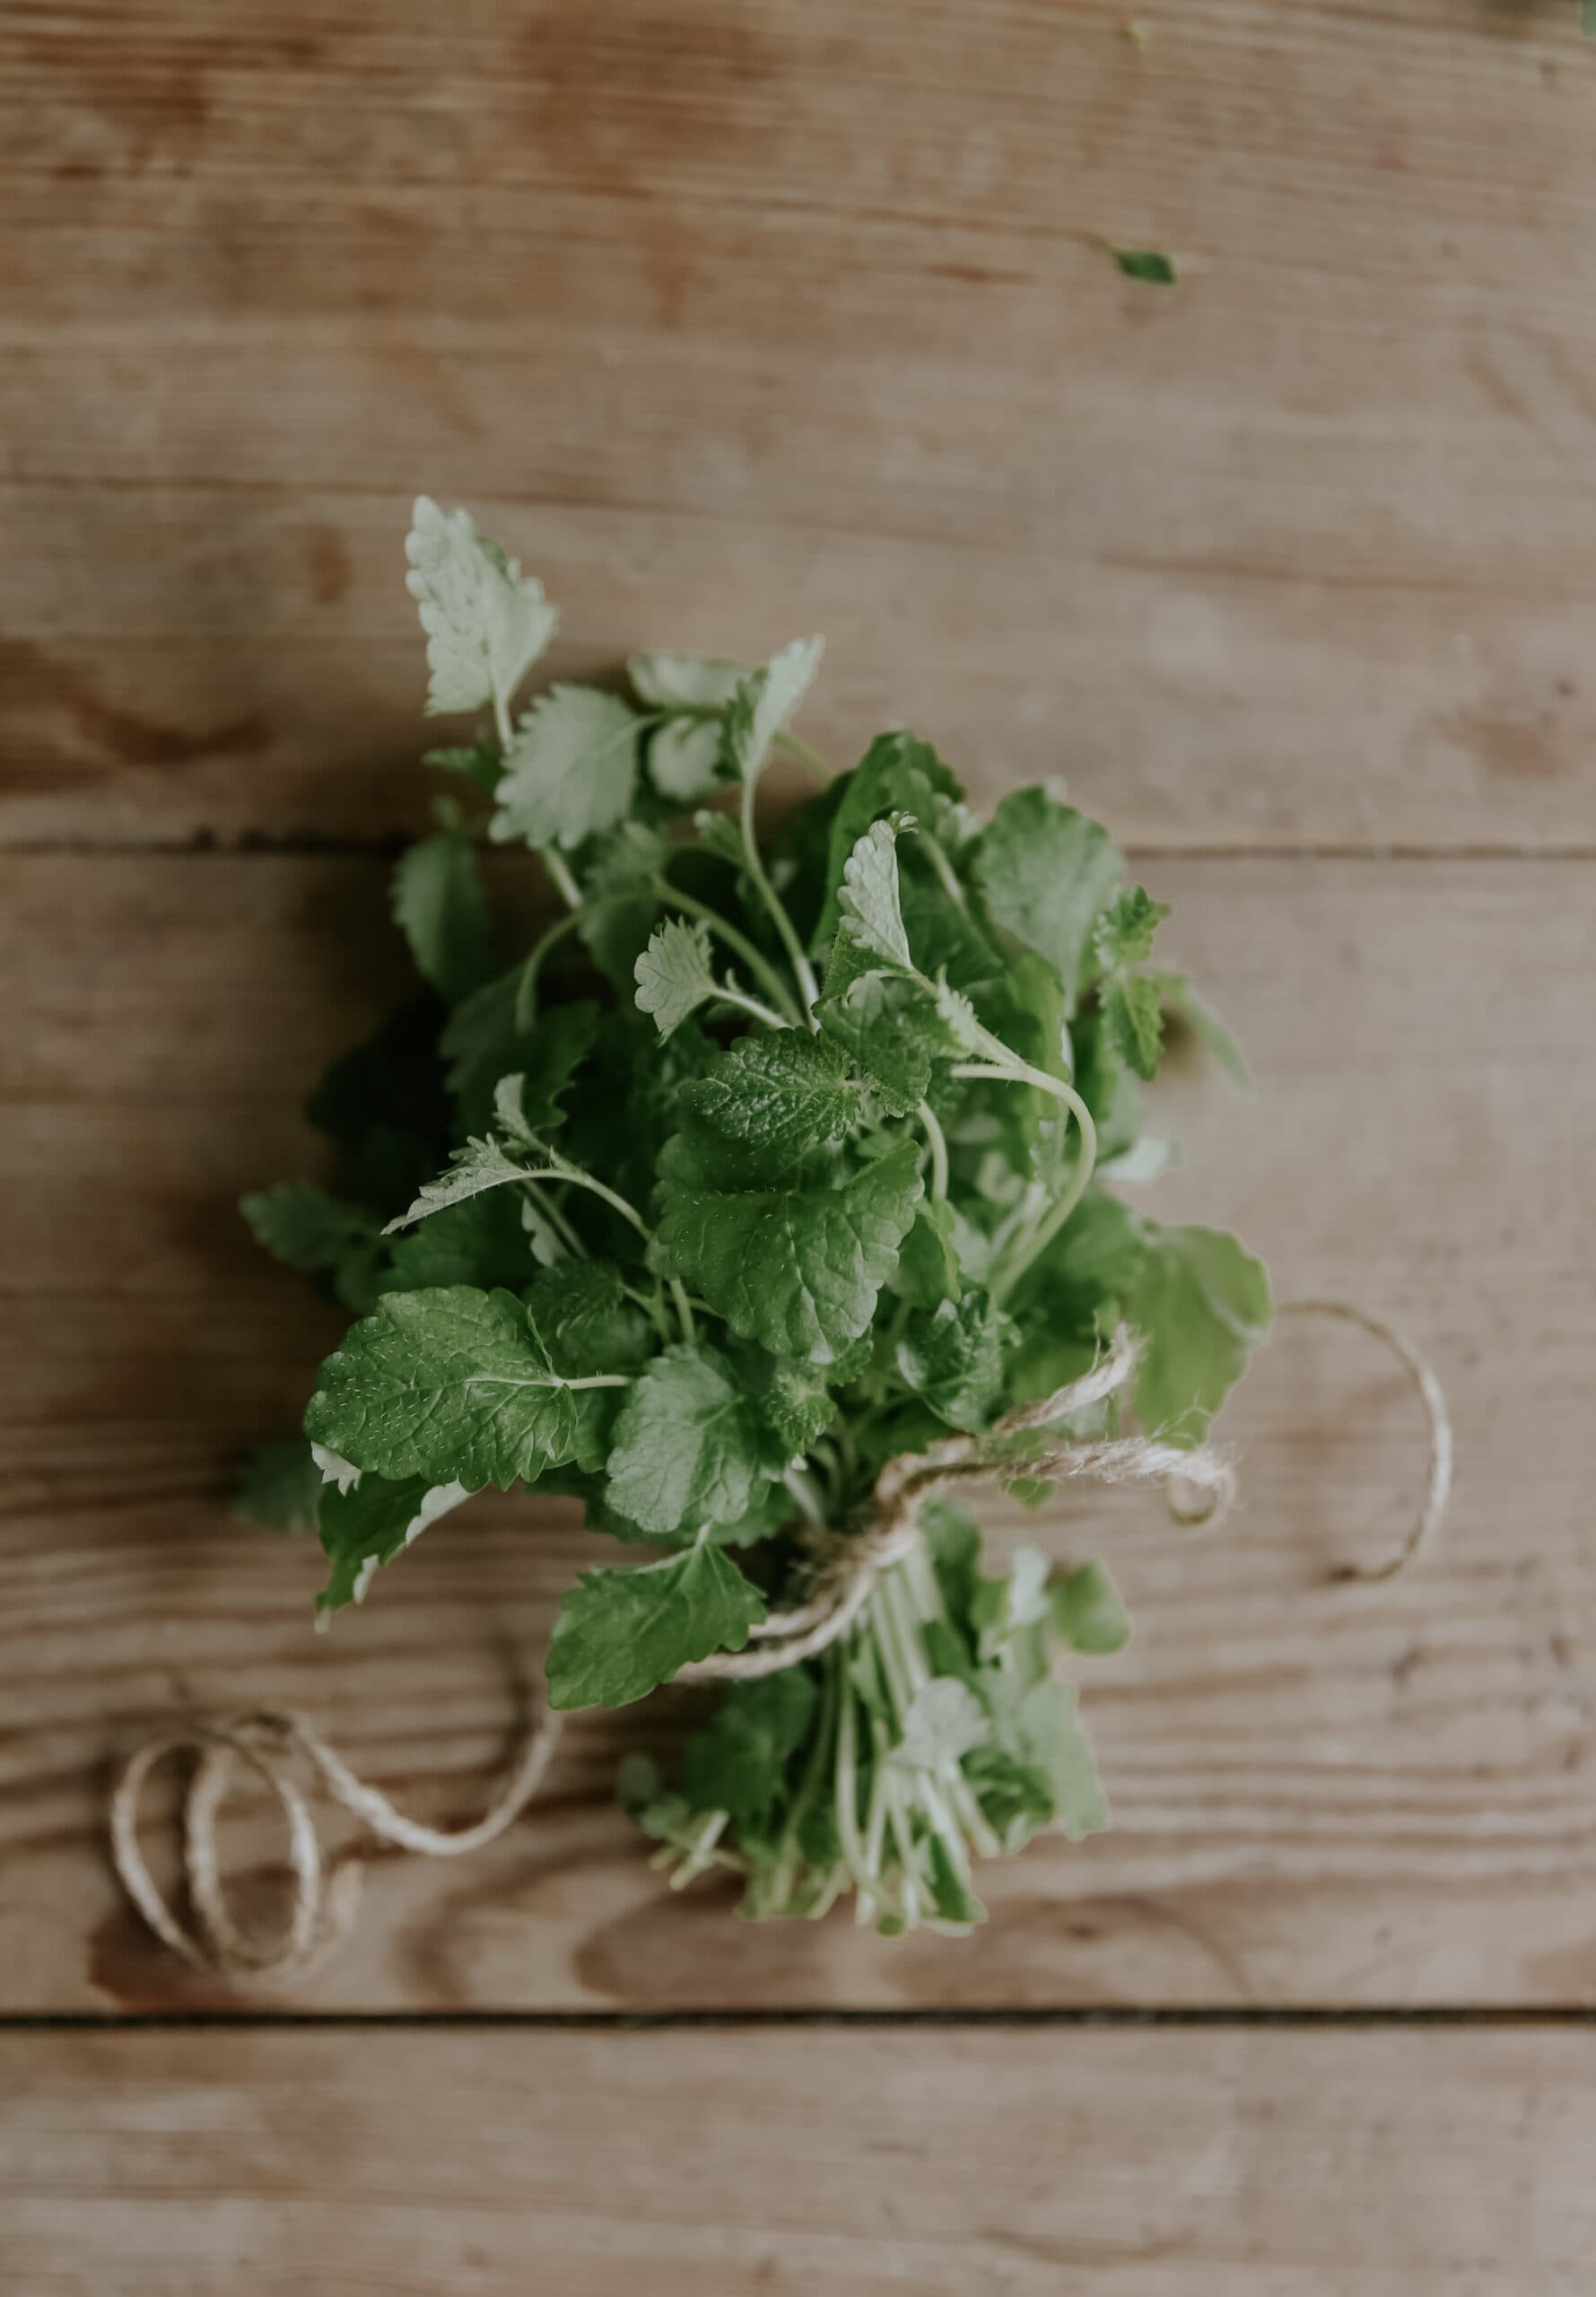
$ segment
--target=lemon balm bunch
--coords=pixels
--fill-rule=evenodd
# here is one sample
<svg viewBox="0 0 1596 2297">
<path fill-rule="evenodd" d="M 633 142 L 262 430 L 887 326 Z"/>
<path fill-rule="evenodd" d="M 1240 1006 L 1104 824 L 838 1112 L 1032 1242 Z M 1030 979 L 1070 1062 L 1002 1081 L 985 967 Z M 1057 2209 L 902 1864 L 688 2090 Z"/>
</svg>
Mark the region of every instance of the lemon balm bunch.
<svg viewBox="0 0 1596 2297">
<path fill-rule="evenodd" d="M 1269 1323 L 1265 1271 L 1227 1234 L 1157 1225 L 1114 1190 L 1155 1176 L 1170 1151 L 1141 1122 L 1172 1016 L 1236 1067 L 1234 1047 L 1182 974 L 1153 962 L 1163 906 L 1133 881 L 1107 832 L 1046 789 L 1015 791 L 983 822 L 929 743 L 894 729 L 834 777 L 790 729 L 822 651 L 802 640 L 758 666 L 659 651 L 631 660 L 626 692 L 557 684 L 528 703 L 523 690 L 557 623 L 540 586 L 470 520 L 421 499 L 406 552 L 427 644 L 431 712 L 479 718 L 467 739 L 427 755 L 458 790 L 396 867 L 392 906 L 421 976 L 414 994 L 315 1087 L 309 1114 L 336 1147 L 333 1185 L 291 1181 L 245 1201 L 257 1238 L 350 1312 L 295 1440 L 262 1445 L 247 1472 L 240 1511 L 271 1528 L 316 1530 L 328 1561 L 324 1621 L 484 1487 L 567 1496 L 637 1559 L 586 1570 L 565 1595 L 546 1655 L 554 1707 L 621 1707 L 695 1669 L 720 1675 L 719 1699 L 670 1778 L 641 1756 L 626 1764 L 622 1795 L 677 1880 L 731 1868 L 753 1917 L 821 1913 L 845 1891 L 882 1931 L 978 1921 L 975 1866 L 1052 1826 L 1077 1837 L 1104 1823 L 1103 1798 L 1057 1654 L 1116 1650 L 1129 1630 L 1112 1580 L 1096 1562 L 1055 1569 L 1030 1546 L 989 1574 L 974 1520 L 947 1497 L 937 1463 L 965 1463 L 1042 1506 L 1062 1440 L 1112 1442 L 1126 1408 L 1166 1446 L 1194 1446 Z M 530 847 L 545 867 L 560 911 L 521 950 L 501 947 L 478 868 L 484 845 Z M 754 817 L 761 775 L 783 750 L 813 769 L 818 786 L 767 836 Z M 1125 1380 L 1082 1402 L 1080 1384 L 1123 1333 Z"/>
</svg>

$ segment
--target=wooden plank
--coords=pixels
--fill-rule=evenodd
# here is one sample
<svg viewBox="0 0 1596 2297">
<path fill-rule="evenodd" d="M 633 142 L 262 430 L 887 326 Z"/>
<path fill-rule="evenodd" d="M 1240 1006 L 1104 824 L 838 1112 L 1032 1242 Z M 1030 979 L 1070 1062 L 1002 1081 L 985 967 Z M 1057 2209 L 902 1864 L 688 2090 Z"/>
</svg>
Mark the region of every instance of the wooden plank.
<svg viewBox="0 0 1596 2297">
<path fill-rule="evenodd" d="M 416 819 L 421 667 L 397 550 L 412 491 L 467 499 L 545 573 L 567 612 L 557 671 L 608 668 L 641 642 L 760 653 L 811 627 L 833 640 L 812 730 L 840 758 L 884 722 L 920 723 L 984 791 L 1059 771 L 1153 844 L 1588 847 L 1596 836 L 1596 702 L 1585 643 L 1596 588 L 1591 250 L 1596 244 L 1596 63 L 1566 5 L 1189 0 L 1149 16 L 1144 52 L 1122 38 L 1122 0 L 815 0 L 803 9 L 733 0 L 460 3 L 131 4 L 13 10 L 0 38 L 1 167 L 11 227 L 0 261 L 0 404 L 11 549 L 0 577 L 0 834 L 10 841 L 368 832 Z M 1183 279 L 1173 293 L 1121 280 L 1098 240 L 1172 247 Z"/>
<path fill-rule="evenodd" d="M 1596 2074 L 1586 2035 L 1565 2031 L 936 2031 L 311 2032 L 48 2034 L 0 2041 L 0 2267 L 12 2297 L 204 2297 L 226 2285 L 262 2297 L 519 2293 L 532 2284 L 570 2297 L 695 2297 L 705 2290 L 926 2297 L 1048 2297 L 1093 2278 L 1138 2297 L 1585 2297 L 1596 2220 L 1588 2166 L 1596 2135 Z"/>
<path fill-rule="evenodd" d="M 1194 1541 L 1123 1493 L 1074 1505 L 1042 1527 L 1060 1552 L 1109 1552 L 1140 1622 L 1130 1653 L 1092 1672 L 1086 1699 L 1119 1830 L 1079 1847 L 1043 1843 L 990 1873 L 991 1925 L 973 1940 L 881 1943 L 846 1924 L 746 1928 L 715 1894 L 666 1894 L 607 1798 L 626 1725 L 575 1723 L 545 1802 L 497 1847 L 457 1867 L 383 1856 L 373 1865 L 358 1943 L 293 1998 L 328 2007 L 682 2008 L 820 2004 L 1564 2004 L 1596 2000 L 1591 1780 L 1596 1567 L 1589 1505 L 1588 1402 L 1596 1376 L 1587 1162 L 1594 1120 L 1585 983 L 1592 864 L 1252 860 L 1155 864 L 1182 951 L 1244 1035 L 1260 1079 L 1254 1106 L 1181 1061 L 1164 1105 L 1189 1162 L 1160 1192 L 1164 1214 L 1234 1220 L 1274 1262 L 1280 1290 L 1341 1293 L 1398 1316 L 1435 1355 L 1459 1423 L 1460 1489 L 1440 1550 L 1407 1580 L 1382 1588 L 1330 1588 L 1336 1560 L 1379 1552 L 1412 1501 L 1423 1446 L 1403 1382 L 1359 1339 L 1282 1337 L 1242 1391 L 1244 1507 L 1223 1534 Z M 240 1189 L 316 1166 L 295 1110 L 307 1077 L 374 1011 L 387 963 L 378 863 L 259 856 L 13 859 L 0 868 L 0 960 L 10 1023 L 0 1055 L 0 1176 L 12 1206 L 0 1347 L 0 2009 L 146 2007 L 220 1999 L 146 1941 L 107 1872 L 101 1843 L 109 1764 L 175 1705 L 285 1702 L 305 1708 L 360 1769 L 437 1821 L 466 1818 L 501 1754 L 559 1594 L 595 1547 L 562 1506 L 484 1502 L 415 1550 L 330 1638 L 309 1632 L 316 1557 L 228 1525 L 223 1498 L 234 1461 L 259 1431 L 292 1422 L 334 1327 L 247 1239 L 231 1207 Z M 228 1841 L 246 1874 L 277 1857 L 276 1837 L 246 1817 Z"/>
</svg>

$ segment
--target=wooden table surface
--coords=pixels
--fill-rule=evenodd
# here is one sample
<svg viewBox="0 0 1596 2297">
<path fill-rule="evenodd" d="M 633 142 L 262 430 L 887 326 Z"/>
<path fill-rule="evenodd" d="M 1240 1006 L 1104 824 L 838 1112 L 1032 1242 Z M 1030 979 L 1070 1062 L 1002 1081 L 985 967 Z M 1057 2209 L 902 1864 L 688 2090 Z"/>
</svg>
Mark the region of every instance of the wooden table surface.
<svg viewBox="0 0 1596 2297">
<path fill-rule="evenodd" d="M 0 2288 L 7 2297 L 453 2297 L 1107 2291 L 1129 2297 L 1590 2297 L 1596 2249 L 1596 1524 L 1592 1524 L 1596 866 L 1596 58 L 1569 0 L 1155 0 L 1132 42 L 1124 0 L 15 0 L 1 30 L 0 1163 L 8 1217 L 0 1273 Z M 840 759 L 882 724 L 912 718 L 985 797 L 1049 773 L 1115 827 L 1254 1059 L 1255 1105 L 1177 1071 L 1165 1105 L 1187 1154 L 1166 1209 L 1243 1226 L 1286 1293 L 1334 1291 L 1399 1319 L 1435 1359 L 1459 1426 L 1458 1497 L 1435 1556 L 1393 1585 L 1337 1588 L 1330 1568 L 1390 1541 L 1421 1479 L 1424 1442 L 1401 1379 L 1355 1336 L 1283 1333 L 1236 1400 L 1246 1504 L 1210 1542 L 1094 1499 L 1140 1631 L 1086 1692 L 1117 1831 L 1034 1848 L 992 1878 L 990 1926 L 970 1942 L 736 1926 L 715 1890 L 666 1893 L 609 1799 L 635 1717 L 573 1727 L 547 1795 L 498 1846 L 459 1865 L 373 1856 L 356 1943 L 291 1994 L 231 1990 L 184 1971 L 142 1932 L 109 1873 L 102 1812 L 114 1763 L 175 1705 L 294 1704 L 381 1786 L 440 1823 L 469 1816 L 502 1755 L 579 1538 L 562 1508 L 482 1503 L 326 1639 L 308 1630 L 314 1558 L 228 1524 L 229 1479 L 255 1434 L 292 1418 L 331 1327 L 243 1233 L 237 1194 L 312 1165 L 300 1096 L 398 978 L 383 893 L 393 838 L 423 819 L 420 652 L 398 549 L 415 489 L 466 502 L 541 572 L 566 611 L 555 668 L 586 674 L 650 642 L 758 655 L 813 627 L 831 646 L 806 731 Z M 1175 290 L 1122 280 L 1102 240 L 1173 250 Z M 244 1810 L 228 1847 L 258 1878 L 277 1854 L 265 1817 Z"/>
</svg>

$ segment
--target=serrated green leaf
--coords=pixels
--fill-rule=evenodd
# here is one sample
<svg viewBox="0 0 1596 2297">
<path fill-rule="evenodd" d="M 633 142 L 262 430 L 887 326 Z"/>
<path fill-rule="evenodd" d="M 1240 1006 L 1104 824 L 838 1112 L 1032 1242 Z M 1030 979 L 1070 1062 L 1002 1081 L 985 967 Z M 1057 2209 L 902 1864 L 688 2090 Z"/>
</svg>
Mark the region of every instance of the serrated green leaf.
<svg viewBox="0 0 1596 2297">
<path fill-rule="evenodd" d="M 528 1299 L 534 1328 L 545 1343 L 555 1369 L 566 1376 L 632 1371 L 642 1362 L 654 1346 L 647 1322 L 624 1297 L 621 1272 L 611 1262 L 566 1259 L 538 1271 L 528 1290 Z"/>
<path fill-rule="evenodd" d="M 1156 1074 L 1162 1045 L 1163 1026 L 1161 1000 L 1156 982 L 1147 976 L 1116 973 L 1103 983 L 1099 994 L 1103 1029 L 1108 1044 L 1138 1077 L 1148 1081 Z"/>
<path fill-rule="evenodd" d="M 738 680 L 728 709 L 726 725 L 727 754 L 736 772 L 745 781 L 752 781 L 761 773 L 772 741 L 799 705 L 818 668 L 824 641 L 815 638 L 793 642 L 764 665 Z"/>
<path fill-rule="evenodd" d="M 322 1547 L 332 1567 L 327 1585 L 316 1603 L 321 1620 L 348 1603 L 362 1602 L 375 1571 L 396 1558 L 438 1519 L 461 1504 L 470 1495 L 460 1482 L 431 1485 L 423 1476 L 391 1480 L 364 1472 L 346 1489 L 329 1484 L 322 1495 L 319 1525 Z"/>
<path fill-rule="evenodd" d="M 760 1430 L 747 1395 L 720 1351 L 702 1344 L 671 1346 L 651 1363 L 630 1391 L 616 1420 L 607 1467 L 607 1497 L 613 1505 L 647 1533 L 658 1535 L 679 1531 L 693 1534 L 708 1524 L 734 1521 L 750 1511 L 770 1480 L 763 1468 Z"/>
<path fill-rule="evenodd" d="M 1089 1655 L 1111 1655 L 1124 1648 L 1131 1638 L 1131 1623 L 1114 1583 L 1104 1567 L 1094 1560 L 1067 1571 L 1051 1580 L 1049 1589 L 1051 1622 L 1054 1633 L 1073 1650 Z"/>
<path fill-rule="evenodd" d="M 746 1646 L 749 1629 L 765 1618 L 764 1601 L 721 1548 L 705 1542 L 664 1562 L 629 1570 L 597 1570 L 586 1573 L 566 1595 L 551 1637 L 546 1664 L 550 1703 L 556 1711 L 625 1706 L 673 1677 L 683 1666 L 722 1649 L 736 1651 Z"/>
<path fill-rule="evenodd" d="M 905 1143 L 838 1187 L 740 1192 L 691 1192 L 676 1199 L 664 1213 L 656 1236 L 659 1266 L 694 1287 L 739 1336 L 756 1341 L 775 1353 L 828 1362 L 869 1326 L 881 1285 L 891 1273 L 922 1189 L 915 1148 Z"/>
<path fill-rule="evenodd" d="M 1123 860 L 1101 825 L 1037 788 L 1013 792 L 1004 799 L 972 848 L 971 870 L 990 920 L 1049 961 L 1060 978 L 1071 1010 L 1095 963 L 1090 946 L 1094 923 L 1114 893 L 1124 869 Z"/>
<path fill-rule="evenodd" d="M 409 846 L 396 865 L 391 883 L 392 914 L 407 942 L 418 969 L 451 1005 L 493 978 L 498 965 L 492 919 L 478 869 L 473 840 L 457 834 L 444 833 Z"/>
<path fill-rule="evenodd" d="M 500 843 L 523 841 L 532 847 L 557 845 L 570 850 L 622 820 L 631 803 L 637 777 L 642 723 L 624 700 L 597 689 L 556 686 L 522 715 L 504 757 L 504 773 L 496 790 L 497 808 L 489 824 L 490 837 Z"/>
<path fill-rule="evenodd" d="M 840 916 L 838 903 L 845 864 L 859 839 L 875 821 L 897 813 L 913 817 L 925 834 L 937 838 L 949 853 L 957 853 L 967 842 L 976 825 L 964 801 L 964 789 L 932 746 L 901 729 L 876 737 L 856 769 L 841 778 L 830 825 L 826 867 L 826 893 L 815 938 L 821 948 L 833 937 Z"/>
<path fill-rule="evenodd" d="M 418 605 L 422 624 L 427 634 L 431 681 L 426 708 L 432 713 L 468 711 L 490 703 L 506 706 L 525 674 L 548 644 L 559 618 L 536 578 L 525 577 L 497 544 L 479 536 L 473 520 L 463 509 L 446 514 L 429 497 L 417 497 L 406 547 L 406 586 Z"/>
<path fill-rule="evenodd" d="M 1098 919 L 1094 930 L 1094 945 L 1099 966 L 1105 972 L 1144 962 L 1150 956 L 1156 927 L 1170 913 L 1169 904 L 1153 900 L 1139 884 L 1123 887 Z"/>
<path fill-rule="evenodd" d="M 741 870 L 746 867 L 746 856 L 738 823 L 731 815 L 709 809 L 702 809 L 693 816 L 693 824 L 702 846 L 714 857 Z"/>
<path fill-rule="evenodd" d="M 910 1316 L 896 1349 L 897 1370 L 905 1385 L 951 1427 L 971 1432 L 986 1427 L 1004 1396 L 1005 1384 L 1004 1352 L 1014 1326 L 984 1292 L 969 1291 L 957 1303 L 945 1299 L 932 1311 L 917 1310 Z"/>
<path fill-rule="evenodd" d="M 711 967 L 708 933 L 703 924 L 668 918 L 656 930 L 635 966 L 636 1006 L 653 1018 L 662 1038 L 667 1038 L 692 1014 L 718 993 Z"/>
<path fill-rule="evenodd" d="M 946 1033 L 925 994 L 914 983 L 879 973 L 867 973 L 851 980 L 841 996 L 825 995 L 815 1011 L 824 1032 L 845 1047 L 869 1080 L 887 1114 L 899 1116 L 912 1114 L 929 1087 L 933 1059 L 947 1053 Z"/>
<path fill-rule="evenodd" d="M 842 1366 L 816 1367 L 806 1359 L 763 1355 L 757 1382 L 753 1391 L 754 1407 L 786 1459 L 793 1460 L 807 1453 L 831 1423 L 837 1411 L 827 1381 L 841 1373 Z"/>
<path fill-rule="evenodd" d="M 844 1140 L 861 1121 L 863 1088 L 851 1076 L 848 1057 L 841 1047 L 796 1029 L 740 1038 L 704 1077 L 684 1085 L 679 1099 L 698 1122 L 740 1148 L 781 1166 L 795 1163 L 814 1148 Z"/>
<path fill-rule="evenodd" d="M 303 1436 L 264 1441 L 253 1449 L 240 1474 L 232 1510 L 233 1517 L 266 1532 L 287 1534 L 314 1531 L 318 1528 L 323 1485 L 322 1474 Z"/>
<path fill-rule="evenodd" d="M 502 1489 L 567 1463 L 594 1469 L 603 1461 L 605 1424 L 615 1400 L 614 1389 L 572 1391 L 554 1370 L 519 1301 L 508 1291 L 453 1287 L 386 1297 L 322 1366 L 321 1383 L 306 1412 L 305 1433 L 359 1468 L 393 1480 L 419 1475 L 433 1484 L 458 1480 L 471 1490 L 491 1483 Z"/>
<path fill-rule="evenodd" d="M 885 821 L 874 822 L 855 843 L 845 864 L 839 900 L 842 930 L 875 957 L 907 973 L 914 967 L 900 904 L 896 829 Z"/>
<path fill-rule="evenodd" d="M 495 1140 L 473 1137 L 454 1153 L 448 1169 L 424 1185 L 406 1212 L 389 1223 L 384 1234 L 395 1234 L 440 1210 L 510 1183 L 525 1182 L 529 1176 L 528 1166 L 509 1156 Z"/>
<path fill-rule="evenodd" d="M 1145 1343 L 1135 1387 L 1135 1409 L 1146 1429 L 1177 1445 L 1195 1445 L 1203 1439 L 1211 1419 L 1246 1367 L 1251 1352 L 1269 1337 L 1271 1308 L 1268 1272 L 1230 1234 L 1202 1227 L 1163 1227 L 1146 1223 L 1138 1272 L 1126 1310 Z"/>
</svg>

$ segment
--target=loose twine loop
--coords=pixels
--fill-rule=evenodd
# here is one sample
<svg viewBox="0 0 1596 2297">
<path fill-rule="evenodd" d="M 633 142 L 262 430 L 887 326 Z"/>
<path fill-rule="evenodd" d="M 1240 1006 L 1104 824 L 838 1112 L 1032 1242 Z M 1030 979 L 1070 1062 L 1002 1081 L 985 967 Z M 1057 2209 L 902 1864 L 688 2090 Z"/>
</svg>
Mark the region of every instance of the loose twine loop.
<svg viewBox="0 0 1596 2297">
<path fill-rule="evenodd" d="M 279 1984 L 309 1974 L 333 1952 L 352 1930 L 361 1890 L 362 1864 L 351 1854 L 327 1870 L 308 1796 L 292 1774 L 308 1769 L 320 1791 L 385 1843 L 429 1858 L 467 1856 L 503 1834 L 539 1791 L 560 1735 L 561 1718 L 541 1701 L 511 1770 L 482 1818 L 467 1828 L 440 1830 L 414 1821 L 356 1776 L 302 1716 L 271 1708 L 173 1725 L 135 1750 L 114 1788 L 109 1812 L 111 1851 L 118 1875 L 152 1931 L 184 1961 L 227 1978 Z M 1171 1517 L 1188 1525 L 1217 1524 L 1234 1500 L 1235 1468 L 1225 1450 L 1207 1444 L 1186 1449 L 1150 1437 L 1072 1440 L 1062 1423 L 1123 1390 L 1135 1370 L 1139 1349 L 1123 1326 L 1090 1372 L 1038 1402 L 1014 1410 L 981 1436 L 956 1436 L 889 1463 L 876 1482 L 870 1527 L 855 1534 L 815 1533 L 811 1544 L 814 1592 L 805 1603 L 771 1615 L 751 1629 L 748 1649 L 719 1654 L 680 1670 L 676 1681 L 750 1681 L 816 1656 L 850 1630 L 881 1575 L 920 1539 L 920 1510 L 938 1493 L 961 1482 L 1086 1478 L 1103 1483 L 1162 1482 Z M 275 1934 L 240 1924 L 227 1905 L 217 1845 L 217 1816 L 242 1766 L 274 1794 L 288 1827 L 292 1898 L 287 1917 Z M 1378 1564 L 1340 1567 L 1337 1580 L 1387 1581 L 1413 1561 L 1438 1527 L 1451 1490 L 1453 1434 L 1443 1393 L 1434 1372 L 1411 1342 L 1374 1314 L 1336 1299 L 1303 1299 L 1282 1304 L 1277 1314 L 1321 1314 L 1354 1323 L 1386 1345 L 1409 1372 L 1425 1411 L 1430 1443 L 1422 1506 L 1398 1549 Z M 195 1926 L 186 1926 L 153 1879 L 138 1842 L 139 1809 L 149 1774 L 168 1756 L 198 1754 L 182 1801 L 182 1868 Z"/>
</svg>

